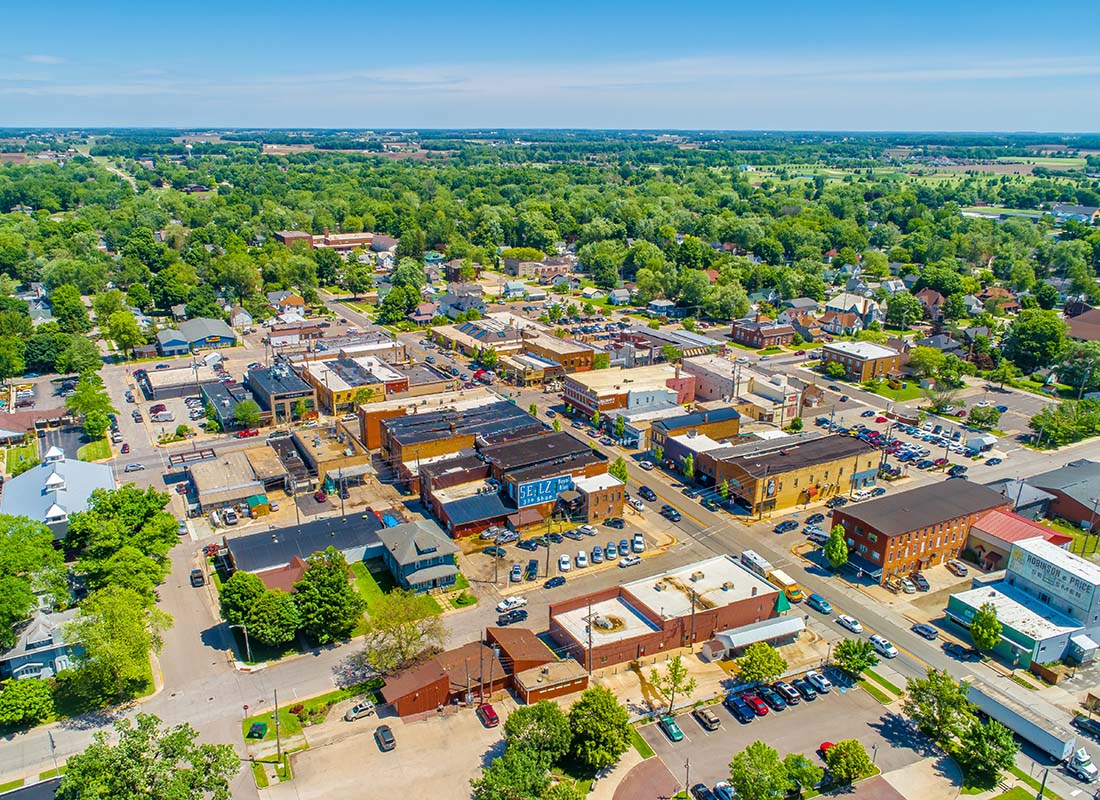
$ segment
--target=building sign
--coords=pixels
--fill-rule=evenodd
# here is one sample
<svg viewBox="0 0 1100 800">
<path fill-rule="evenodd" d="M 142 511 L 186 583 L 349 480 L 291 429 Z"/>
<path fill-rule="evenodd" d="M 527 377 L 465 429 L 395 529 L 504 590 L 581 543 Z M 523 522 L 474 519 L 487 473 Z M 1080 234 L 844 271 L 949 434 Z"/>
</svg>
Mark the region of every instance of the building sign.
<svg viewBox="0 0 1100 800">
<path fill-rule="evenodd" d="M 518 484 L 518 495 L 517 504 L 520 508 L 554 501 L 559 493 L 573 489 L 573 479 L 571 475 L 564 475 L 545 479 Z"/>
<path fill-rule="evenodd" d="M 771 498 L 775 496 L 776 492 L 776 479 L 773 477 L 768 480 L 766 487 L 766 497 Z"/>
<path fill-rule="evenodd" d="M 1079 606 L 1089 606 L 1096 587 L 1087 581 L 1063 569 L 1054 563 L 1018 548 L 1014 548 L 1011 554 L 1009 572 L 1046 589 L 1055 597 Z"/>
<path fill-rule="evenodd" d="M 217 336 L 207 336 L 204 340 L 204 342 L 209 344 L 221 342 L 221 337 Z"/>
</svg>

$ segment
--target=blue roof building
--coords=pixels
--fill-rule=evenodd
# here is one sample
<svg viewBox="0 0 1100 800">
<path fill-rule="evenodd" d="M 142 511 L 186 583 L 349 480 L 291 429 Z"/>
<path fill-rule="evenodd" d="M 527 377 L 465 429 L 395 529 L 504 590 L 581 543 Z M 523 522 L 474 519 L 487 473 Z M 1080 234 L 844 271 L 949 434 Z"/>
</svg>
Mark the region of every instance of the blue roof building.
<svg viewBox="0 0 1100 800">
<path fill-rule="evenodd" d="M 115 489 L 116 485 L 111 466 L 67 459 L 58 447 L 52 447 L 46 454 L 42 463 L 7 481 L 0 499 L 0 514 L 25 517 L 46 524 L 58 539 L 63 539 L 67 531 L 69 515 L 86 510 L 93 491 L 97 489 Z"/>
</svg>

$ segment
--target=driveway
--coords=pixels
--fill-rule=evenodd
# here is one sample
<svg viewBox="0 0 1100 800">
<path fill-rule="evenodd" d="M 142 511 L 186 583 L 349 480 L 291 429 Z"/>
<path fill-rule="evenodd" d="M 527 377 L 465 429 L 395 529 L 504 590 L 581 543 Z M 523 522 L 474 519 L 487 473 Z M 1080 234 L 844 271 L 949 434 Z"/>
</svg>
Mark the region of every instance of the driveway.
<svg viewBox="0 0 1100 800">
<path fill-rule="evenodd" d="M 877 745 L 877 766 L 885 773 L 904 768 L 926 757 L 924 738 L 914 734 L 902 720 L 885 713 L 884 707 L 860 688 L 843 691 L 836 687 L 829 694 L 778 713 L 774 711 L 747 724 L 740 723 L 722 706 L 714 709 L 723 724 L 716 732 L 706 732 L 690 713 L 679 715 L 677 721 L 684 734 L 684 740 L 674 745 L 657 725 L 646 726 L 639 731 L 672 773 L 682 781 L 685 773 L 684 762 L 690 756 L 692 784 L 703 781 L 712 787 L 717 781 L 728 779 L 730 760 L 755 740 L 765 741 L 783 757 L 790 753 L 802 753 L 820 766 L 825 766 L 816 751 L 822 742 L 856 738 L 872 753 L 872 745 Z"/>
<path fill-rule="evenodd" d="M 397 717 L 368 718 L 354 723 L 345 723 L 335 715 L 330 724 L 337 728 L 336 736 L 342 736 L 293 757 L 294 781 L 261 791 L 261 796 L 277 800 L 304 800 L 348 797 L 409 798 L 448 798 L 469 796 L 469 779 L 479 776 L 482 768 L 503 752 L 502 727 L 485 729 L 469 708 L 456 713 L 407 724 Z M 381 753 L 373 738 L 373 732 L 381 722 L 390 725 L 397 742 L 397 750 Z M 515 707 L 510 699 L 492 704 L 504 719 Z"/>
</svg>

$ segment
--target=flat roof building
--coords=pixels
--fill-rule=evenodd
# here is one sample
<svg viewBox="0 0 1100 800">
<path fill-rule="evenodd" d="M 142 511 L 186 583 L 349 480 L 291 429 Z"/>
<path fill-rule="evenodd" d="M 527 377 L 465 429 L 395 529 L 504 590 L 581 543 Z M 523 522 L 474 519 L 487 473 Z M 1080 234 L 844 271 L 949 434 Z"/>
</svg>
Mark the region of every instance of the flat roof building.
<svg viewBox="0 0 1100 800">
<path fill-rule="evenodd" d="M 667 363 L 630 369 L 614 368 L 592 371 L 565 376 L 562 398 L 587 417 L 597 411 L 602 415 L 608 415 L 619 409 L 629 410 L 666 404 L 682 405 L 694 400 L 696 378 Z"/>
<path fill-rule="evenodd" d="M 874 379 L 897 373 L 900 367 L 900 354 L 891 348 L 865 341 L 843 341 L 824 344 L 822 350 L 822 366 L 835 362 L 844 367 L 848 379 L 862 383 Z"/>
<path fill-rule="evenodd" d="M 148 370 L 144 379 L 139 382 L 150 400 L 161 400 L 200 394 L 200 387 L 205 384 L 217 383 L 220 379 L 210 366 L 204 364 L 200 366 L 187 365 L 175 368 L 159 370 Z"/>
<path fill-rule="evenodd" d="M 200 512 L 204 513 L 228 506 L 236 506 L 246 503 L 248 498 L 254 495 L 264 493 L 264 485 L 256 476 L 248 457 L 243 451 L 227 451 L 219 454 L 216 459 L 196 462 L 187 465 L 187 470 L 196 492 Z"/>
<path fill-rule="evenodd" d="M 730 556 L 718 556 L 663 573 L 550 605 L 550 636 L 559 647 L 591 671 L 647 656 L 655 656 L 711 639 L 716 633 L 774 617 L 777 613 L 778 589 L 742 566 Z"/>
<path fill-rule="evenodd" d="M 316 414 L 317 408 L 316 390 L 299 377 L 295 372 L 285 365 L 278 365 L 274 367 L 250 370 L 245 380 L 248 387 L 261 410 L 270 414 L 273 423 L 278 424 L 291 420 L 310 418 Z"/>
</svg>

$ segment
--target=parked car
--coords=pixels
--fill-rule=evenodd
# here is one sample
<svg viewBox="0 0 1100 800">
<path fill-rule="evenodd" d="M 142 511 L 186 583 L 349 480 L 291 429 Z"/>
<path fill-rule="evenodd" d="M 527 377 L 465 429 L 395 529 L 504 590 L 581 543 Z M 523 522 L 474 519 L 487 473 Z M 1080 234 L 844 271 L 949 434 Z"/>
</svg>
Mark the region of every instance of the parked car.
<svg viewBox="0 0 1100 800">
<path fill-rule="evenodd" d="M 503 627 L 525 621 L 528 617 L 528 613 L 526 609 L 515 609 L 499 616 L 497 622 L 498 626 Z"/>
<path fill-rule="evenodd" d="M 618 563 L 620 568 L 627 568 L 641 563 L 641 559 L 637 556 L 633 555 L 629 555 L 620 559 Z"/>
<path fill-rule="evenodd" d="M 235 437 L 241 439 L 254 437 L 259 435 L 259 431 L 255 429 L 247 429 L 247 428 L 237 432 Z"/>
<path fill-rule="evenodd" d="M 644 460 L 639 462 L 638 466 L 644 470 L 649 471 L 655 468 L 655 465 L 651 462 L 647 460 Z"/>
<path fill-rule="evenodd" d="M 818 694 L 816 690 L 808 680 L 804 678 L 799 678 L 791 681 L 791 685 L 795 688 L 804 700 L 810 701 L 815 700 Z"/>
<path fill-rule="evenodd" d="M 645 508 L 642 502 L 635 498 L 631 498 L 628 502 L 629 506 L 635 510 L 640 513 L 644 513 Z"/>
<path fill-rule="evenodd" d="M 575 564 L 578 569 L 586 568 L 588 565 L 588 557 L 586 551 L 579 551 L 575 558 Z"/>
<path fill-rule="evenodd" d="M 742 695 L 742 699 L 753 711 L 756 716 L 761 717 L 767 715 L 769 711 L 768 705 L 757 694 L 749 693 Z"/>
<path fill-rule="evenodd" d="M 193 569 L 190 573 L 190 582 L 193 587 L 201 587 L 205 585 L 205 579 L 204 574 L 201 569 Z"/>
<path fill-rule="evenodd" d="M 668 714 L 662 714 L 658 721 L 659 726 L 672 742 L 679 742 L 683 740 L 684 736 L 682 731 L 672 716 Z"/>
<path fill-rule="evenodd" d="M 528 601 L 526 597 L 522 595 L 515 595 L 505 598 L 497 604 L 495 608 L 497 612 L 501 613 L 525 606 L 527 605 Z"/>
<path fill-rule="evenodd" d="M 742 723 L 750 723 L 757 715 L 751 706 L 741 697 L 733 693 L 729 693 L 726 697 L 723 703 L 730 712 Z"/>
<path fill-rule="evenodd" d="M 932 626 L 925 623 L 918 623 L 913 625 L 911 629 L 920 636 L 930 641 L 938 638 L 939 634 L 938 630 Z"/>
<path fill-rule="evenodd" d="M 714 793 L 717 800 L 737 800 L 736 794 L 730 783 L 727 781 L 719 781 L 713 788 Z"/>
<path fill-rule="evenodd" d="M 495 711 L 491 704 L 483 703 L 476 708 L 476 714 L 486 729 L 498 726 L 500 722 L 499 716 Z"/>
<path fill-rule="evenodd" d="M 373 715 L 375 712 L 375 705 L 371 700 L 366 700 L 355 705 L 344 714 L 344 721 L 355 721 L 359 719 Z"/>
<path fill-rule="evenodd" d="M 141 463 L 129 463 L 124 468 L 124 473 L 130 473 L 138 471 L 141 471 L 145 469 L 145 465 Z"/>
<path fill-rule="evenodd" d="M 510 582 L 518 582 L 522 580 L 523 572 L 521 565 L 517 563 L 512 565 L 509 577 Z"/>
<path fill-rule="evenodd" d="M 504 558 L 507 552 L 501 547 L 494 545 L 484 548 L 483 553 L 493 558 Z"/>
<path fill-rule="evenodd" d="M 968 569 L 966 565 L 957 560 L 949 560 L 945 566 L 951 573 L 959 577 L 965 577 L 968 573 Z"/>
<path fill-rule="evenodd" d="M 789 683 L 782 681 L 777 681 L 772 684 L 772 689 L 778 693 L 789 705 L 797 705 L 800 701 L 800 696 L 797 690 Z"/>
<path fill-rule="evenodd" d="M 820 694 L 829 693 L 832 688 L 832 684 L 827 677 L 816 671 L 810 671 L 806 673 L 805 678 L 814 688 Z"/>
<path fill-rule="evenodd" d="M 825 515 L 820 513 L 815 513 L 806 519 L 806 523 L 812 525 L 822 523 L 825 519 Z"/>
<path fill-rule="evenodd" d="M 765 686 L 759 689 L 758 693 L 762 700 L 773 710 L 778 712 L 787 708 L 787 702 L 781 695 L 769 687 Z"/>
<path fill-rule="evenodd" d="M 711 709 L 704 707 L 698 707 L 693 713 L 693 715 L 702 727 L 708 731 L 713 731 L 718 729 L 722 723 L 719 718 Z"/>
<path fill-rule="evenodd" d="M 120 454 L 128 454 L 130 451 L 130 445 L 127 443 L 123 443 L 120 449 Z"/>
<path fill-rule="evenodd" d="M 605 520 L 604 524 L 608 527 L 615 529 L 621 530 L 625 528 L 625 521 L 620 517 L 613 517 Z M 594 533 L 590 535 L 595 535 Z"/>
<path fill-rule="evenodd" d="M 595 536 L 597 532 L 596 528 L 591 525 L 585 524 L 578 527 L 577 530 L 582 533 L 588 536 Z"/>
<path fill-rule="evenodd" d="M 995 466 L 1004 463 L 1002 459 L 998 457 L 994 457 L 986 460 L 985 463 L 988 466 Z"/>
<path fill-rule="evenodd" d="M 916 593 L 916 586 L 908 577 L 901 577 L 898 582 L 902 590 L 907 594 L 911 594 Z"/>
<path fill-rule="evenodd" d="M 715 795 L 708 786 L 702 783 L 697 783 L 690 788 L 690 793 L 693 800 L 717 800 Z"/>
<path fill-rule="evenodd" d="M 545 589 L 553 589 L 565 585 L 566 581 L 564 577 L 556 576 L 546 581 L 543 585 Z"/>
<path fill-rule="evenodd" d="M 864 629 L 860 622 L 852 616 L 846 614 L 842 614 L 837 617 L 837 623 L 851 632 L 857 634 L 862 634 Z"/>
<path fill-rule="evenodd" d="M 877 652 L 884 657 L 890 659 L 897 657 L 898 653 L 896 647 L 881 635 L 875 634 L 870 637 L 870 642 L 875 650 Z"/>
<path fill-rule="evenodd" d="M 651 488 L 647 486 L 641 486 L 638 491 L 639 496 L 648 501 L 653 502 L 657 501 L 657 496 Z"/>
<path fill-rule="evenodd" d="M 774 527 L 774 532 L 778 534 L 786 533 L 786 532 L 797 529 L 800 523 L 796 520 L 785 520 Z"/>
<path fill-rule="evenodd" d="M 640 553 L 645 551 L 645 543 L 643 533 L 635 533 L 632 538 L 631 549 L 633 553 Z"/>
<path fill-rule="evenodd" d="M 327 501 L 328 497 L 327 493 L 323 490 L 320 489 L 315 492 L 313 496 L 316 502 L 323 503 Z"/>
<path fill-rule="evenodd" d="M 1071 724 L 1083 733 L 1096 739 L 1100 739 L 1100 719 L 1095 719 L 1081 715 L 1077 715 L 1071 720 Z"/>
<path fill-rule="evenodd" d="M 379 748 L 383 751 L 391 751 L 396 748 L 396 740 L 392 731 L 388 725 L 381 725 L 374 731 L 374 737 Z"/>
<path fill-rule="evenodd" d="M 930 590 L 930 585 L 921 572 L 915 572 L 910 576 L 919 591 L 926 592 Z"/>
</svg>

